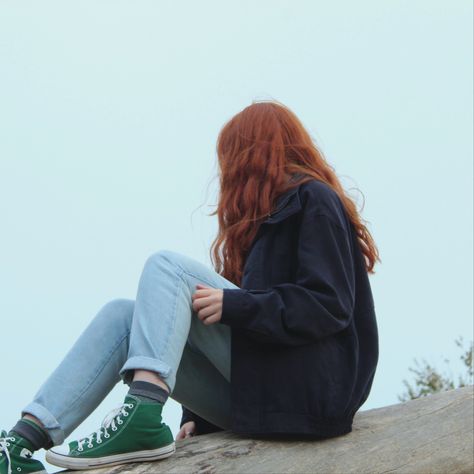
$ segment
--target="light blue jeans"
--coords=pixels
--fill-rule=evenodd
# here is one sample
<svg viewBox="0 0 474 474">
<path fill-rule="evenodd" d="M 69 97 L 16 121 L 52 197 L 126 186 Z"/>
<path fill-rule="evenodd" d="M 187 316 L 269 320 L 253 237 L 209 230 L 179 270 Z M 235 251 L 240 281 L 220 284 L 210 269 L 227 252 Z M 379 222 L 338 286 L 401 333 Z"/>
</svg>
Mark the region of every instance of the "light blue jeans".
<svg viewBox="0 0 474 474">
<path fill-rule="evenodd" d="M 191 296 L 199 283 L 216 288 L 238 288 L 237 286 L 200 262 L 174 251 L 161 250 L 149 256 L 145 263 L 139 282 L 136 299 L 115 299 L 105 304 L 91 321 L 58 366 L 41 386 L 31 402 L 22 410 L 21 414 L 30 413 L 37 417 L 44 425 L 55 445 L 61 445 L 69 435 L 101 402 L 120 380 L 130 386 L 135 368 L 157 372 L 170 389 L 170 397 L 212 423 L 224 429 L 230 429 L 230 327 L 219 323 L 205 325 L 193 310 Z"/>
</svg>

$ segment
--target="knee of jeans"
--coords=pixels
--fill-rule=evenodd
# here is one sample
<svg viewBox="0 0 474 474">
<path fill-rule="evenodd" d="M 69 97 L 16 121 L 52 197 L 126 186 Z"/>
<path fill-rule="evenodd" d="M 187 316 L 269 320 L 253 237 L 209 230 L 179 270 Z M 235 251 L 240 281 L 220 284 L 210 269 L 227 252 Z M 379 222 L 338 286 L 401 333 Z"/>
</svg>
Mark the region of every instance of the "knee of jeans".
<svg viewBox="0 0 474 474">
<path fill-rule="evenodd" d="M 106 303 L 102 308 L 99 313 L 102 317 L 106 318 L 108 322 L 112 322 L 112 324 L 119 326 L 123 326 L 130 330 L 132 321 L 135 303 L 135 301 L 131 299 L 123 298 L 116 298 Z"/>
<path fill-rule="evenodd" d="M 150 255 L 149 256 L 146 261 L 146 265 L 156 265 L 160 266 L 162 265 L 167 266 L 174 265 L 178 261 L 181 256 L 181 254 L 177 252 L 167 249 L 162 249 L 155 252 Z"/>
</svg>

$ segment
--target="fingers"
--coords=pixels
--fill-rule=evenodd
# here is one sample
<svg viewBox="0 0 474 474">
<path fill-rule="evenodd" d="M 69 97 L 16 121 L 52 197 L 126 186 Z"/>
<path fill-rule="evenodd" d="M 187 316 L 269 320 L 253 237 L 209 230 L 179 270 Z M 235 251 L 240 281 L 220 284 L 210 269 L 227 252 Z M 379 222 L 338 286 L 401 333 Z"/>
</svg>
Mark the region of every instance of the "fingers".
<svg viewBox="0 0 474 474">
<path fill-rule="evenodd" d="M 186 439 L 191 437 L 195 435 L 194 434 L 189 432 L 185 432 L 184 430 L 180 430 L 176 438 L 176 440 Z"/>
<path fill-rule="evenodd" d="M 195 423 L 191 421 L 184 424 L 179 431 L 176 437 L 176 440 L 186 439 L 195 435 Z"/>
<path fill-rule="evenodd" d="M 198 289 L 192 296 L 192 305 L 193 311 L 197 312 L 198 317 L 203 323 L 207 325 L 219 322 L 222 309 L 223 291 L 222 289 L 206 288 L 204 289 Z M 203 285 L 196 285 L 198 288 Z"/>
<path fill-rule="evenodd" d="M 201 308 L 215 304 L 215 300 L 212 295 L 209 296 L 201 297 L 193 299 L 192 304 L 192 306 L 195 311 L 199 311 Z"/>
<path fill-rule="evenodd" d="M 197 287 L 198 289 L 192 294 L 192 298 L 195 299 L 197 299 L 211 295 L 212 295 L 215 290 L 212 288 L 201 288 Z"/>
<path fill-rule="evenodd" d="M 219 312 L 218 308 L 213 306 L 211 306 L 200 310 L 197 315 L 198 315 L 198 317 L 203 323 L 207 325 L 212 324 L 220 320 Z"/>
<path fill-rule="evenodd" d="M 203 324 L 208 325 L 213 324 L 219 321 L 220 319 L 219 315 L 217 313 L 213 313 L 212 315 L 207 317 L 202 320 Z"/>
<path fill-rule="evenodd" d="M 208 306 L 203 308 L 198 311 L 198 318 L 203 321 L 207 318 L 212 316 L 217 313 L 217 309 L 216 305 L 210 305 Z"/>
<path fill-rule="evenodd" d="M 213 301 L 208 298 L 201 298 L 193 302 L 192 307 L 195 312 L 197 312 L 198 318 L 202 321 L 209 317 L 218 313 L 219 308 L 219 304 Z"/>
<path fill-rule="evenodd" d="M 208 295 L 200 295 L 194 296 L 196 295 L 195 293 L 192 297 L 192 305 L 195 310 L 199 310 L 200 308 L 214 304 L 218 301 L 215 296 L 215 295 L 212 294 Z"/>
<path fill-rule="evenodd" d="M 187 435 L 186 434 L 185 430 L 183 429 L 181 429 L 178 433 L 176 439 L 176 440 L 180 440 L 185 439 Z"/>
</svg>

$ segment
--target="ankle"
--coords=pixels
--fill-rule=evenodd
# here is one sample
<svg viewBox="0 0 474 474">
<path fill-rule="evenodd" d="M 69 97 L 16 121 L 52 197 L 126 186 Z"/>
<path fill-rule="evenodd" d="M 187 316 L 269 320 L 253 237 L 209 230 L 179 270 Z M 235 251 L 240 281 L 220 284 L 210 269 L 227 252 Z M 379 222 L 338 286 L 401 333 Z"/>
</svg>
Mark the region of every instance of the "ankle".
<svg viewBox="0 0 474 474">
<path fill-rule="evenodd" d="M 28 413 L 25 413 L 22 418 L 23 419 L 27 419 L 34 422 L 36 424 L 42 429 L 44 430 L 45 428 L 42 422 L 36 417 L 35 416 Z"/>
<path fill-rule="evenodd" d="M 46 429 L 27 417 L 24 417 L 18 420 L 16 424 L 10 431 L 15 433 L 21 439 L 25 440 L 29 443 L 29 447 L 34 451 L 38 450 L 42 448 L 47 449 L 51 448 L 54 444 Z"/>
<path fill-rule="evenodd" d="M 159 386 L 165 390 L 169 393 L 170 392 L 170 388 L 167 383 L 163 381 L 161 377 L 155 372 L 150 371 L 141 369 L 135 369 L 133 376 L 133 381 L 142 381 L 152 383 Z"/>
<path fill-rule="evenodd" d="M 145 381 L 136 380 L 131 383 L 129 389 L 128 394 L 143 398 L 163 404 L 166 402 L 169 396 L 169 392 L 159 385 L 155 384 Z"/>
</svg>

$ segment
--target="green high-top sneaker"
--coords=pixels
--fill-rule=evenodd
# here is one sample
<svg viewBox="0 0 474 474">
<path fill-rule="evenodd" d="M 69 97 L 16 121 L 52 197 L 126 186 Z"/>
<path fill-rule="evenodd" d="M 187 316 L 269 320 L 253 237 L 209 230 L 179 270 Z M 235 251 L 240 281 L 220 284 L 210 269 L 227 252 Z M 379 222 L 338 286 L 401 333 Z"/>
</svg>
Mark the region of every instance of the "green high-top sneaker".
<svg viewBox="0 0 474 474">
<path fill-rule="evenodd" d="M 8 433 L 3 429 L 0 433 L 0 474 L 47 474 L 45 467 L 41 462 L 32 458 L 33 452 L 33 447 L 30 442 L 12 431 Z"/>
<path fill-rule="evenodd" d="M 98 430 L 85 438 L 73 441 L 61 446 L 52 448 L 46 452 L 46 461 L 54 465 L 70 469 L 81 470 L 132 462 L 149 461 L 157 460 L 171 456 L 175 451 L 175 442 L 169 426 L 162 422 L 162 415 L 163 403 L 148 402 L 133 395 L 127 394 L 124 403 L 107 414 Z"/>
</svg>

